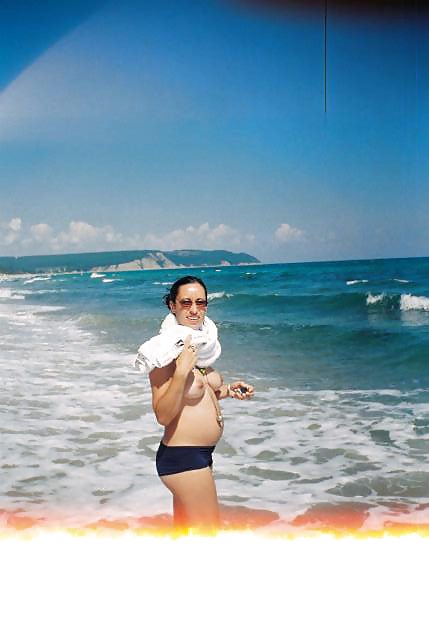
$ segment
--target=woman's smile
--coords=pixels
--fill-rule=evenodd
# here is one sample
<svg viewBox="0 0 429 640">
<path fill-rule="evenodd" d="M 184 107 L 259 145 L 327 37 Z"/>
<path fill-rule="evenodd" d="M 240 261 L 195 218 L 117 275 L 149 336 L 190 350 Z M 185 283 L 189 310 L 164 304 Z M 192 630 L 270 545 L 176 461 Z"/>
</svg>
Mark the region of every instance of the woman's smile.
<svg viewBox="0 0 429 640">
<path fill-rule="evenodd" d="M 175 314 L 177 322 L 182 325 L 194 328 L 199 328 L 204 321 L 206 307 L 207 303 L 206 296 L 204 289 L 199 283 L 195 282 L 189 284 L 181 285 L 178 291 L 175 303 L 171 302 L 170 305 L 171 311 Z"/>
</svg>

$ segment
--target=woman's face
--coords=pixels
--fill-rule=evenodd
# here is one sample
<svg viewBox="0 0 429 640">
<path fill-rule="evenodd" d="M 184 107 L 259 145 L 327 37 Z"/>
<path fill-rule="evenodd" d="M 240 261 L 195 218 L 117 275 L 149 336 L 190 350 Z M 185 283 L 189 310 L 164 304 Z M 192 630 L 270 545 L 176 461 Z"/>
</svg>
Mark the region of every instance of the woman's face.
<svg viewBox="0 0 429 640">
<path fill-rule="evenodd" d="M 204 289 L 200 284 L 196 282 L 180 286 L 177 294 L 175 303 L 170 302 L 170 310 L 175 314 L 177 322 L 182 325 L 195 329 L 199 329 L 204 320 L 206 309 L 206 297 Z"/>
</svg>

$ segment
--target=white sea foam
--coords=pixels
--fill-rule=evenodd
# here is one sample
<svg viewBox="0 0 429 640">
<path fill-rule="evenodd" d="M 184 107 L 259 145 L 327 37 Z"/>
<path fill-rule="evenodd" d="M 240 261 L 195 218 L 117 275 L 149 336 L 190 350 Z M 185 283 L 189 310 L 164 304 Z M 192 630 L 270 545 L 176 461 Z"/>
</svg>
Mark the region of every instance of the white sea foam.
<svg viewBox="0 0 429 640">
<path fill-rule="evenodd" d="M 47 305 L 43 306 L 38 306 L 34 309 L 33 314 L 36 316 L 42 314 L 52 313 L 57 311 L 61 311 L 65 309 L 67 307 L 62 306 L 48 305 L 50 306 Z"/>
<path fill-rule="evenodd" d="M 367 297 L 366 302 L 367 305 L 376 304 L 384 300 L 385 299 L 385 295 L 384 293 L 376 295 L 372 295 L 370 292 Z"/>
<path fill-rule="evenodd" d="M 411 282 L 409 280 L 401 279 L 396 279 L 395 277 L 394 281 L 402 283 L 407 283 Z"/>
<path fill-rule="evenodd" d="M 100 273 L 92 272 L 90 276 L 90 278 L 104 278 L 105 276 L 105 274 Z"/>
<path fill-rule="evenodd" d="M 29 279 L 27 278 L 32 277 L 31 274 L 25 273 L 21 274 L 1 274 L 0 277 L 0 282 L 3 281 L 14 282 L 12 281 L 18 280 Z"/>
<path fill-rule="evenodd" d="M 153 447 L 160 438 L 161 432 L 152 415 L 148 381 L 136 375 L 129 363 L 129 354 L 99 346 L 96 337 L 78 328 L 74 321 L 43 314 L 44 308 L 15 307 L 13 314 L 1 317 L 2 349 L 0 353 L 0 365 L 4 374 L 0 391 L 0 406 L 8 409 L 6 414 L 0 414 L 0 429 L 5 463 L 10 465 L 3 497 L 10 491 L 10 496 L 2 501 L 1 508 L 31 508 L 31 512 L 37 514 L 38 504 L 47 504 L 62 511 L 63 504 L 70 513 L 69 522 L 89 520 L 100 507 L 105 516 L 111 512 L 111 495 L 123 496 L 113 509 L 119 517 L 135 513 L 138 501 L 144 513 L 168 511 L 169 497 L 155 477 Z M 80 459 L 84 461 L 86 473 L 82 473 Z"/>
<path fill-rule="evenodd" d="M 400 301 L 400 307 L 402 311 L 416 310 L 429 311 L 429 298 L 422 296 L 414 296 L 410 294 L 402 294 Z"/>
<path fill-rule="evenodd" d="M 249 506 L 270 508 L 288 520 L 303 512 L 313 503 L 332 502 L 334 496 L 348 495 L 346 485 L 356 483 L 356 499 L 373 501 L 366 487 L 377 484 L 379 478 L 389 471 L 398 478 L 397 493 L 401 492 L 401 473 L 406 473 L 409 461 L 409 440 L 414 434 L 411 417 L 406 413 L 412 410 L 415 420 L 428 415 L 428 403 L 419 401 L 419 392 L 402 394 L 396 390 L 358 391 L 298 391 L 282 389 L 259 391 L 250 403 L 225 403 L 226 426 L 224 439 L 236 453 L 232 456 L 225 450 L 221 473 L 224 469 L 228 476 L 219 482 L 218 494 L 227 502 L 235 496 L 244 497 L 243 503 Z M 374 447 L 373 430 L 385 435 L 385 443 Z M 224 446 L 221 441 L 218 450 L 223 454 Z"/>
<path fill-rule="evenodd" d="M 10 289 L 0 289 L 0 298 L 7 299 L 25 299 L 25 295 L 15 292 Z"/>
<path fill-rule="evenodd" d="M 226 293 L 224 292 L 226 291 L 222 291 L 220 292 L 209 293 L 208 295 L 208 299 L 209 301 L 211 300 L 223 298 L 228 298 L 233 297 L 234 294 Z"/>
<path fill-rule="evenodd" d="M 102 282 L 107 283 L 113 282 L 116 280 L 112 278 L 103 278 Z"/>
<path fill-rule="evenodd" d="M 31 291 L 30 290 L 25 292 L 25 296 L 39 295 L 50 294 L 55 294 L 61 292 L 63 293 L 68 291 L 64 288 L 59 288 L 61 289 L 39 289 Z"/>
<path fill-rule="evenodd" d="M 24 284 L 30 284 L 34 282 L 50 280 L 52 278 L 49 276 L 35 276 L 25 281 Z"/>
<path fill-rule="evenodd" d="M 363 280 L 350 280 L 345 283 L 348 285 L 352 285 L 362 283 L 366 283 L 369 281 L 365 279 L 361 279 Z"/>
</svg>

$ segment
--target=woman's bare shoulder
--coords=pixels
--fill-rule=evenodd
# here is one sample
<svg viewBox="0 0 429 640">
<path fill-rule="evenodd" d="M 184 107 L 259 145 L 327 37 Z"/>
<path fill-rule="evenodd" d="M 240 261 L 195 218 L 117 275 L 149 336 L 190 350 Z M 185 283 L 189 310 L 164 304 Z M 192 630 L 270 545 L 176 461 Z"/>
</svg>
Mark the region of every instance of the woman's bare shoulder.
<svg viewBox="0 0 429 640">
<path fill-rule="evenodd" d="M 164 367 L 160 368 L 156 368 L 151 371 L 149 375 L 149 379 L 152 387 L 159 387 L 161 386 L 172 377 L 175 369 L 175 360 Z"/>
</svg>

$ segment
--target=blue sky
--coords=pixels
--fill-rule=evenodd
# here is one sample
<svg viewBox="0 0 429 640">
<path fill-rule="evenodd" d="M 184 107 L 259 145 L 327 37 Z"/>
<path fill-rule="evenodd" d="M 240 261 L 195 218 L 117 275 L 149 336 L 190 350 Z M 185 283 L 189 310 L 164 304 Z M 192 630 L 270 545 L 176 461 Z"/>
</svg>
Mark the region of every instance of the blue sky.
<svg viewBox="0 0 429 640">
<path fill-rule="evenodd" d="M 0 63 L 0 256 L 120 249 L 226 249 L 249 252 L 264 261 L 275 262 L 428 255 L 429 225 L 429 71 L 428 18 L 377 19 L 363 15 L 328 14 L 327 114 L 323 105 L 324 32 L 321 12 L 271 11 L 245 8 L 227 0 L 160 0 L 153 2 L 40 1 L 5 2 L 2 23 L 4 54 Z"/>
</svg>

